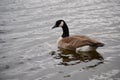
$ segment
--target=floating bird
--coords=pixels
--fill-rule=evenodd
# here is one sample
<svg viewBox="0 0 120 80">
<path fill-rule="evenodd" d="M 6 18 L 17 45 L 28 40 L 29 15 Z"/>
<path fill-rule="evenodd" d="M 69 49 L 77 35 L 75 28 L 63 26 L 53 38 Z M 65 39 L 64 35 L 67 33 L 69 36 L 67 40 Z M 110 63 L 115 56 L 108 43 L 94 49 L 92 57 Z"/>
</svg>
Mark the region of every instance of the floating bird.
<svg viewBox="0 0 120 80">
<path fill-rule="evenodd" d="M 61 27 L 63 31 L 63 33 L 59 39 L 57 40 L 58 48 L 66 49 L 70 50 L 74 50 L 74 51 L 78 50 L 79 51 L 91 51 L 95 50 L 99 47 L 103 47 L 104 45 L 104 44 L 94 39 L 90 38 L 86 36 L 80 35 L 70 36 L 69 33 L 69 29 L 65 21 L 63 20 L 58 20 L 58 22 L 57 20 L 53 28 L 52 26 L 52 30 L 54 28 Z"/>
</svg>

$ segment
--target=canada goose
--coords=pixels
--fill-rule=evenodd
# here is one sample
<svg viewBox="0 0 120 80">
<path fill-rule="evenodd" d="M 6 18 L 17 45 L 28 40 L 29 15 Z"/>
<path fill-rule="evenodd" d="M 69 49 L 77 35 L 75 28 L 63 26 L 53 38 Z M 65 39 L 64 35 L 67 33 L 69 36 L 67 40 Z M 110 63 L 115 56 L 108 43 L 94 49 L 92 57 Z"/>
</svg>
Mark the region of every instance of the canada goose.
<svg viewBox="0 0 120 80">
<path fill-rule="evenodd" d="M 65 21 L 63 20 L 58 20 L 58 22 L 57 20 L 53 28 L 52 26 L 52 30 L 54 28 L 61 27 L 63 31 L 63 32 L 62 36 L 58 39 L 57 44 L 58 44 L 58 48 L 66 49 L 71 50 L 87 51 L 89 51 L 95 50 L 99 47 L 105 46 L 104 45 L 104 44 L 95 40 L 90 38 L 86 36 L 78 35 L 73 36 L 69 36 L 69 30 L 67 25 Z"/>
</svg>

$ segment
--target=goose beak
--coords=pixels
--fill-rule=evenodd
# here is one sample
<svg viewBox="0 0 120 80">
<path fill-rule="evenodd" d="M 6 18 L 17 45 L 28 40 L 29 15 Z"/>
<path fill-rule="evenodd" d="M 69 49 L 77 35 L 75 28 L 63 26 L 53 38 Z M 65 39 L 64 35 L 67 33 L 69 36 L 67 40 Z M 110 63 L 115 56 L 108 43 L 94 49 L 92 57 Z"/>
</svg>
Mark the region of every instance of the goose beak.
<svg viewBox="0 0 120 80">
<path fill-rule="evenodd" d="M 57 26 L 56 25 L 51 28 L 53 29 L 57 27 Z"/>
<path fill-rule="evenodd" d="M 54 29 L 56 27 L 54 26 L 51 28 Z"/>
</svg>

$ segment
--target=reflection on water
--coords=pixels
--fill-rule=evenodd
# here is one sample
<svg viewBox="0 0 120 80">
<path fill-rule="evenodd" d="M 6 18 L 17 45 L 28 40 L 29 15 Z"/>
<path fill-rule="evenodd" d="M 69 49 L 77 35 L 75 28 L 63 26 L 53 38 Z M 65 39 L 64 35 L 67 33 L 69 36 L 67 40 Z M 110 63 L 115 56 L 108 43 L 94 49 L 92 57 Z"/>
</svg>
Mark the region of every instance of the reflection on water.
<svg viewBox="0 0 120 80">
<path fill-rule="evenodd" d="M 69 66 L 72 65 L 80 64 L 79 63 L 83 62 L 87 63 L 85 62 L 89 62 L 93 60 L 97 60 L 101 61 L 93 65 L 88 66 L 87 68 L 90 68 L 95 67 L 100 64 L 103 63 L 103 59 L 104 60 L 102 55 L 95 50 L 94 51 L 84 52 L 77 52 L 70 50 L 63 49 L 59 49 L 57 53 L 52 52 L 51 56 L 52 55 L 56 55 L 53 57 L 56 59 L 61 59 L 61 63 L 60 61 L 59 65 Z"/>
</svg>

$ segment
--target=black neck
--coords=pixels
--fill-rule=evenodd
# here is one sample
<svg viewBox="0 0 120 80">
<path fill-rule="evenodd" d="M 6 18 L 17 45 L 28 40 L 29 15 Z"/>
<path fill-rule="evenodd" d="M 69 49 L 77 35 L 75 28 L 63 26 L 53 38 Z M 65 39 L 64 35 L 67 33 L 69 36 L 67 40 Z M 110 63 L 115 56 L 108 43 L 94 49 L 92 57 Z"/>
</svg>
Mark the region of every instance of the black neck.
<svg viewBox="0 0 120 80">
<path fill-rule="evenodd" d="M 69 30 L 67 24 L 64 22 L 63 28 L 62 26 L 63 32 L 62 37 L 64 38 L 69 36 Z"/>
</svg>

